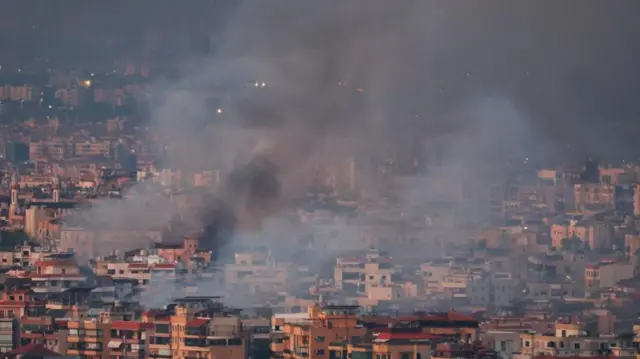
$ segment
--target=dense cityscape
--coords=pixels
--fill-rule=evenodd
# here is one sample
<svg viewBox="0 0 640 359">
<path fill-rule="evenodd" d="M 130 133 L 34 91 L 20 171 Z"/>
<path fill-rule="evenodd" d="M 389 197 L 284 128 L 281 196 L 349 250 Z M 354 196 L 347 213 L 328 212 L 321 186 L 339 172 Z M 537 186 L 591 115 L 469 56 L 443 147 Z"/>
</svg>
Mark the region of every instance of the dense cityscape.
<svg viewBox="0 0 640 359">
<path fill-rule="evenodd" d="M 394 7 L 377 0 L 357 5 L 300 5 L 288 0 L 265 2 L 198 1 L 180 6 L 167 2 L 112 5 L 34 0 L 33 7 L 17 2 L 0 3 L 0 358 L 365 359 L 468 359 L 638 358 L 640 354 L 640 166 L 637 153 L 638 115 L 621 116 L 622 100 L 611 111 L 557 106 L 557 102 L 526 101 L 537 81 L 560 75 L 526 59 L 521 66 L 483 67 L 484 54 L 462 62 L 448 46 L 434 62 L 428 40 L 423 54 L 413 45 L 438 32 L 438 9 L 455 20 L 465 6 L 415 2 Z M 489 52 L 518 53 L 505 38 Z M 522 19 L 522 34 L 542 34 L 544 30 Z M 555 82 L 550 98 L 568 96 L 569 88 Z M 444 33 L 472 47 L 464 30 Z M 592 3 L 583 10 L 594 16 L 609 16 Z M 489 29 L 490 18 L 477 8 L 477 22 Z M 494 11 L 518 18 L 518 5 Z M 611 43 L 627 35 L 602 32 Z M 109 16 L 121 16 L 121 25 L 111 28 Z M 630 77 L 611 70 L 609 81 Z M 569 118 L 586 117 L 579 129 Z M 619 22 L 639 25 L 620 13 Z M 556 34 L 569 42 L 569 29 Z"/>
</svg>

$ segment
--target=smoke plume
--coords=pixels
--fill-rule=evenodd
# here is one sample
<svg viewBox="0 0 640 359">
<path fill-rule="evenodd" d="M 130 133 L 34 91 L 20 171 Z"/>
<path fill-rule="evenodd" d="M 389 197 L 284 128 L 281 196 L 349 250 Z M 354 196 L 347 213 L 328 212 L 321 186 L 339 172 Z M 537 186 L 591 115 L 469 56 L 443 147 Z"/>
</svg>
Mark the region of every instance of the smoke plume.
<svg viewBox="0 0 640 359">
<path fill-rule="evenodd" d="M 212 169 L 220 171 L 222 182 L 216 191 L 211 190 L 205 207 L 175 209 L 170 203 L 140 211 L 139 196 L 116 205 L 106 203 L 94 209 L 111 222 L 126 221 L 133 226 L 161 226 L 176 215 L 199 219 L 208 248 L 219 250 L 219 244 L 253 232 L 253 239 L 273 247 L 274 252 L 290 253 L 292 239 L 281 233 L 274 240 L 264 227 L 268 221 L 285 218 L 294 209 L 292 202 L 304 194 L 316 170 L 351 157 L 363 164 L 376 157 L 378 163 L 358 173 L 358 183 L 376 176 L 383 161 L 399 176 L 395 184 L 399 201 L 392 210 L 409 216 L 441 216 L 442 208 L 449 206 L 454 213 L 468 213 L 468 223 L 451 223 L 438 231 L 421 233 L 428 249 L 441 234 L 466 226 L 477 226 L 486 220 L 487 189 L 506 181 L 503 158 L 511 154 L 530 156 L 555 153 L 560 139 L 588 149 L 595 145 L 583 134 L 593 134 L 595 120 L 574 104 L 581 99 L 567 73 L 575 73 L 602 49 L 570 28 L 609 11 L 592 1 L 578 8 L 554 3 L 552 16 L 548 16 L 549 5 L 491 1 L 480 4 L 457 1 L 440 2 L 423 0 L 302 1 L 242 1 L 229 16 L 228 26 L 218 35 L 215 57 L 194 59 L 184 66 L 184 76 L 176 82 L 158 84 L 152 114 L 152 132 L 167 141 L 167 167 L 185 174 Z M 345 247 L 364 246 L 359 235 L 344 240 Z M 408 179 L 401 175 L 415 167 L 426 174 Z M 328 251 L 314 254 L 325 259 L 336 253 Z M 374 197 L 387 196 L 376 187 Z M 462 193 L 473 192 L 474 200 Z M 288 236 L 299 236 L 293 228 Z M 341 227 L 358 227 L 349 222 Z"/>
</svg>

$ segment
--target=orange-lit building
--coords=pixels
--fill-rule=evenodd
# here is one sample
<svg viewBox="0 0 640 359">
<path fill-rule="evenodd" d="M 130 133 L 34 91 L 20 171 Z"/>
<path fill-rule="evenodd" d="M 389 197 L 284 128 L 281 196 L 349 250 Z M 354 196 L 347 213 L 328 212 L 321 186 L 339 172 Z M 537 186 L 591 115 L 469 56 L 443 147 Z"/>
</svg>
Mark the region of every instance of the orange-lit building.
<svg viewBox="0 0 640 359">
<path fill-rule="evenodd" d="M 329 345 L 333 342 L 361 342 L 366 334 L 366 328 L 359 324 L 358 312 L 359 306 L 326 306 L 322 307 L 315 305 L 309 309 L 308 319 L 285 323 L 283 329 L 282 343 L 278 343 L 272 350 L 278 351 L 278 347 L 282 347 L 283 358 L 326 358 L 329 354 Z"/>
<path fill-rule="evenodd" d="M 405 359 L 428 358 L 434 345 L 440 338 L 439 336 L 425 333 L 379 333 L 373 340 L 359 343 L 341 343 L 335 342 L 330 344 L 329 349 L 330 351 L 329 358 L 335 358 L 370 359 L 377 358 L 392 358 Z"/>
<path fill-rule="evenodd" d="M 90 320 L 74 320 L 67 323 L 68 328 L 67 347 L 67 355 L 81 356 L 87 358 L 101 358 L 106 357 L 105 353 L 110 339 L 111 329 L 109 324 Z"/>
<path fill-rule="evenodd" d="M 477 320 L 470 316 L 459 312 L 452 311 L 441 313 L 419 314 L 407 316 L 392 317 L 370 316 L 365 316 L 361 318 L 362 324 L 374 332 L 418 332 L 446 337 L 455 338 L 460 342 L 471 343 L 478 340 L 478 335 L 479 325 Z"/>
<path fill-rule="evenodd" d="M 151 323 L 139 321 L 111 321 L 108 313 L 104 313 L 99 320 L 74 320 L 67 323 L 68 328 L 67 347 L 66 355 L 76 355 L 91 358 L 142 358 L 146 357 L 148 330 L 152 327 Z"/>
<path fill-rule="evenodd" d="M 187 358 L 216 359 L 245 359 L 248 355 L 248 337 L 242 333 L 241 319 L 235 313 L 205 298 L 194 298 L 179 303 L 175 308 L 175 313 L 167 317 L 156 317 L 152 319 L 146 317 L 149 321 L 153 320 L 153 329 L 149 341 L 149 355 L 158 358 Z"/>
</svg>

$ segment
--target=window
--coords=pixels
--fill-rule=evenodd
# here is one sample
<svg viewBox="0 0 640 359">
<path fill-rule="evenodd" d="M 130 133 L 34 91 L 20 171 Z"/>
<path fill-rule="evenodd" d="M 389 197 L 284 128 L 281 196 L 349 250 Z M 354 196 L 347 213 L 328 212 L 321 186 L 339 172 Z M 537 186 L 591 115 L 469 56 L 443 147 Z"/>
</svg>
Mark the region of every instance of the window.
<svg viewBox="0 0 640 359">
<path fill-rule="evenodd" d="M 580 343 L 575 343 L 574 345 L 574 349 L 580 349 Z"/>
<path fill-rule="evenodd" d="M 413 353 L 401 353 L 400 356 L 401 359 L 411 359 L 411 354 Z"/>
<path fill-rule="evenodd" d="M 316 354 L 319 356 L 324 356 L 325 351 L 323 350 L 325 349 L 318 349 L 317 351 L 316 349 Z"/>
<path fill-rule="evenodd" d="M 315 342 L 323 343 L 325 341 L 325 337 L 323 336 L 316 336 L 315 340 L 317 341 Z"/>
<path fill-rule="evenodd" d="M 524 344 L 525 347 L 530 347 L 531 344 L 530 341 L 525 341 Z"/>
<path fill-rule="evenodd" d="M 168 334 L 170 331 L 170 326 L 167 324 L 156 324 L 155 327 L 155 332 L 157 333 L 161 333 Z"/>
</svg>

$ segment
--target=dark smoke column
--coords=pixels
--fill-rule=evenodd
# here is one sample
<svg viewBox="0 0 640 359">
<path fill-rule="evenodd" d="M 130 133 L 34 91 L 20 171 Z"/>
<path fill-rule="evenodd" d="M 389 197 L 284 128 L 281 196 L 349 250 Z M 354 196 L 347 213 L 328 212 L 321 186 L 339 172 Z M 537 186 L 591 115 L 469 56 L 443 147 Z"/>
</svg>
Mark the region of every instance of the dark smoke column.
<svg viewBox="0 0 640 359">
<path fill-rule="evenodd" d="M 209 206 L 205 211 L 203 233 L 201 240 L 201 246 L 216 253 L 219 248 L 232 240 L 236 230 L 260 230 L 263 221 L 276 207 L 279 199 L 280 189 L 280 183 L 278 177 L 278 166 L 264 156 L 258 155 L 248 163 L 233 170 L 226 179 L 221 196 L 211 201 Z"/>
</svg>

